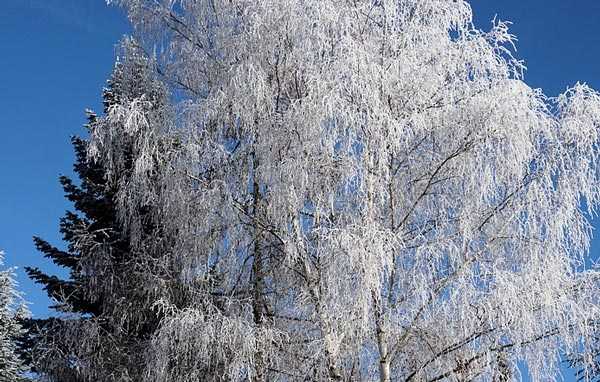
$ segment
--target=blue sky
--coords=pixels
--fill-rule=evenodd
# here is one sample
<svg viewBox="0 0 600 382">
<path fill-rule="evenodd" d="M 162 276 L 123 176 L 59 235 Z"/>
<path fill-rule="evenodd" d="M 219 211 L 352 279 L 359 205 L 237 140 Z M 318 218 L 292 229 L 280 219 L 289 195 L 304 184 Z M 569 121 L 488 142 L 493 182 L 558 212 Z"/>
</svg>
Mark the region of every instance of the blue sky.
<svg viewBox="0 0 600 382">
<path fill-rule="evenodd" d="M 35 316 L 47 315 L 49 302 L 40 288 L 29 281 L 22 272 L 22 266 L 33 265 L 48 270 L 56 270 L 35 251 L 30 236 L 38 235 L 53 243 L 61 243 L 57 222 L 69 206 L 64 199 L 57 178 L 59 174 L 72 175 L 73 155 L 69 139 L 70 135 L 82 133 L 86 107 L 101 111 L 101 90 L 112 68 L 116 42 L 130 30 L 125 16 L 116 7 L 108 7 L 103 0 L 3 0 L 0 16 L 0 44 L 3 54 L 0 60 L 0 209 L 0 248 L 6 251 L 8 265 L 19 267 L 19 282 Z M 513 22 L 511 30 L 518 37 L 517 56 L 525 60 L 528 68 L 525 79 L 532 87 L 541 87 L 549 95 L 556 95 L 578 80 L 600 90 L 600 1 L 596 0 L 472 0 L 476 27 L 489 30 L 493 16 Z M 591 252 L 600 251 L 600 241 L 595 241 Z"/>
<path fill-rule="evenodd" d="M 57 178 L 59 174 L 72 175 L 73 156 L 69 136 L 83 133 L 84 109 L 89 108 L 101 111 L 101 91 L 112 68 L 115 54 L 115 45 L 123 35 L 129 31 L 126 18 L 116 7 L 108 7 L 103 0 L 3 0 L 0 15 L 0 44 L 3 53 L 0 62 L 0 175 L 0 248 L 5 251 L 7 264 L 20 267 L 19 281 L 35 316 L 47 314 L 48 301 L 39 287 L 31 283 L 21 271 L 25 265 L 35 265 L 47 269 L 55 269 L 37 253 L 32 243 L 31 236 L 38 235 L 53 243 L 60 243 L 58 220 L 69 206 L 65 200 Z"/>
</svg>

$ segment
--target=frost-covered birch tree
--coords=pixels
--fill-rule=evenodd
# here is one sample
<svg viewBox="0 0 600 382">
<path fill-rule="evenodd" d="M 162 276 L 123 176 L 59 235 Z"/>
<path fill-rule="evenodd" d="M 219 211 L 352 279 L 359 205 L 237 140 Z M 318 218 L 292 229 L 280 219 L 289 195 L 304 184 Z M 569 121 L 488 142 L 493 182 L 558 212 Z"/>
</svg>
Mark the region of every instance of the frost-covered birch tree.
<svg viewBox="0 0 600 382">
<path fill-rule="evenodd" d="M 473 27 L 470 5 L 462 0 L 113 0 L 126 8 L 143 47 L 157 55 L 157 71 L 169 85 L 174 113 L 162 121 L 171 129 L 143 130 L 151 123 L 139 109 L 146 102 L 143 96 L 110 113 L 108 120 L 126 121 L 126 130 L 104 130 L 92 136 L 92 155 L 117 173 L 128 159 L 117 155 L 122 138 L 139 131 L 134 174 L 118 191 L 122 223 L 135 228 L 145 218 L 136 207 L 150 199 L 156 208 L 152 218 L 173 241 L 163 267 L 176 271 L 177 282 L 160 286 L 172 290 L 153 303 L 164 315 L 147 356 L 145 379 L 150 381 L 251 380 L 503 381 L 520 378 L 518 363 L 525 363 L 535 381 L 555 378 L 561 351 L 585 351 L 598 313 L 598 272 L 585 267 L 591 232 L 588 216 L 595 214 L 599 199 L 598 159 L 600 95 L 581 83 L 552 99 L 523 82 L 524 64 L 512 56 L 513 38 L 506 23 L 497 21 L 487 33 Z"/>
<path fill-rule="evenodd" d="M 11 382 L 26 381 L 25 376 L 27 369 L 24 364 L 18 353 L 18 341 L 24 335 L 21 323 L 26 317 L 28 313 L 26 308 L 22 303 L 20 294 L 16 290 L 13 269 L 5 269 L 0 272 L 0 382 Z M 4 253 L 0 250 L 0 266 L 3 266 Z"/>
</svg>

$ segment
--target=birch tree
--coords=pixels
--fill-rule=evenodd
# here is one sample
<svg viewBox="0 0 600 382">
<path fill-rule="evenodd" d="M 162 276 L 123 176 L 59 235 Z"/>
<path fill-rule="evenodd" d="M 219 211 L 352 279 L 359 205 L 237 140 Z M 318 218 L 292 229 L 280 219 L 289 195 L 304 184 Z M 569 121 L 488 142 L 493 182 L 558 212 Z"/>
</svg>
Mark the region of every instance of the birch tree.
<svg viewBox="0 0 600 382">
<path fill-rule="evenodd" d="M 169 86 L 174 114 L 157 124 L 138 111 L 144 97 L 110 113 L 108 120 L 127 121 L 127 131 L 109 130 L 93 132 L 91 155 L 117 173 L 127 159 L 117 156 L 120 140 L 139 130 L 133 177 L 118 190 L 122 224 L 136 228 L 144 218 L 136 206 L 152 199 L 154 223 L 173 239 L 163 267 L 174 270 L 180 287 L 162 295 L 154 303 L 164 317 L 147 356 L 145 379 L 151 381 L 243 380 L 260 381 L 330 380 L 429 381 L 503 381 L 521 378 L 517 364 L 525 363 L 534 380 L 551 380 L 557 376 L 560 352 L 586 349 L 598 312 L 598 272 L 585 267 L 591 233 L 588 217 L 595 214 L 599 199 L 598 159 L 600 95 L 579 82 L 554 99 L 523 82 L 524 64 L 512 56 L 514 39 L 504 22 L 496 21 L 489 32 L 474 28 L 469 4 L 462 0 L 251 0 L 113 0 L 127 10 L 141 45 L 158 56 L 156 70 Z M 149 133 L 145 126 L 172 126 Z M 179 304 L 181 293 L 192 296 Z"/>
</svg>

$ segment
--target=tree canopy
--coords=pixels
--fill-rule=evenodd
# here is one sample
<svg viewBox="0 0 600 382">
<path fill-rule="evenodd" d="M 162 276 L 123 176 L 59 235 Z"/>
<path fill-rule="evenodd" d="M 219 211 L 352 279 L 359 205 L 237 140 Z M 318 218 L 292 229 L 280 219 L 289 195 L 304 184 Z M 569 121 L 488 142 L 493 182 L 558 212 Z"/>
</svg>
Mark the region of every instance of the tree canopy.
<svg viewBox="0 0 600 382">
<path fill-rule="evenodd" d="M 145 322 L 148 308 L 160 318 L 149 338 L 136 376 L 121 374 L 122 380 L 169 381 L 294 381 L 306 380 L 453 381 L 518 379 L 522 362 L 536 381 L 556 378 L 561 352 L 585 353 L 593 349 L 592 337 L 598 315 L 598 271 L 586 266 L 591 233 L 589 217 L 595 214 L 600 198 L 599 166 L 600 94 L 580 83 L 553 99 L 523 82 L 524 65 L 512 55 L 514 39 L 504 22 L 497 21 L 489 32 L 473 27 L 471 6 L 464 0 L 112 0 L 126 9 L 136 32 L 123 57 L 144 57 L 152 71 L 140 78 L 136 71 L 122 70 L 123 84 L 138 86 L 149 78 L 159 85 L 122 97 L 108 108 L 100 124 L 90 124 L 89 158 L 102 166 L 105 180 L 114 190 L 115 214 L 133 257 L 127 259 L 127 274 L 106 266 L 100 286 L 88 289 L 92 300 L 110 294 L 111 317 L 134 323 Z M 94 244 L 93 267 L 110 257 L 104 246 Z M 117 301 L 112 280 L 131 297 Z"/>
</svg>

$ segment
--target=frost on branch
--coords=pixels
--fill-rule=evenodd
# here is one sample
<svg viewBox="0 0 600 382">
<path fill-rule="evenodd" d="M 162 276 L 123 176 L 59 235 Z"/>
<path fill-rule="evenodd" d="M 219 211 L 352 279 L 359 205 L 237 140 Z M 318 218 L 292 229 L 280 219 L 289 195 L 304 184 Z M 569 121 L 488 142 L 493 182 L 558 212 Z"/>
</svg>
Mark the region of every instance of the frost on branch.
<svg viewBox="0 0 600 382">
<path fill-rule="evenodd" d="M 156 191 L 151 188 L 159 185 L 156 168 L 165 148 L 177 143 L 160 138 L 168 128 L 169 113 L 168 94 L 154 69 L 154 63 L 133 40 L 127 39 L 122 43 L 121 54 L 103 94 L 104 114 L 99 117 L 89 111 L 90 140 L 74 139 L 77 157 L 74 168 L 81 181 L 81 186 L 75 186 L 70 179 L 61 179 L 67 198 L 74 203 L 75 212 L 68 212 L 61 222 L 63 237 L 68 244 L 65 253 L 40 240 L 38 247 L 58 264 L 69 269 L 69 277 L 64 281 L 34 269 L 30 272 L 36 281 L 45 284 L 51 298 L 56 299 L 59 315 L 42 321 L 35 331 L 34 361 L 36 369 L 47 381 L 142 381 L 147 350 L 152 336 L 162 319 L 155 307 L 156 300 L 176 295 L 169 300 L 179 303 L 186 297 L 177 279 L 178 271 L 165 266 L 172 244 L 163 224 L 157 221 Z"/>
<path fill-rule="evenodd" d="M 597 92 L 580 83 L 554 100 L 522 82 L 523 63 L 513 58 L 508 23 L 496 22 L 489 33 L 473 29 L 471 9 L 465 1 L 435 0 L 352 1 L 330 0 L 121 0 L 148 51 L 160 51 L 156 67 L 169 85 L 174 117 L 146 119 L 148 97 L 139 97 L 108 116 L 122 126 L 93 138 L 106 149 L 100 156 L 117 175 L 121 161 L 113 149 L 124 136 L 135 141 L 133 177 L 121 185 L 123 221 L 135 228 L 140 218 L 134 207 L 147 202 L 156 207 L 153 217 L 172 240 L 163 268 L 176 270 L 180 283 L 173 283 L 192 297 L 164 317 L 147 368 L 149 378 L 187 381 L 186 372 L 192 367 L 206 379 L 299 380 L 379 380 L 383 381 L 498 380 L 518 378 L 517 362 L 525 362 L 536 381 L 555 378 L 560 351 L 584 351 L 598 310 L 597 272 L 584 267 L 591 231 L 586 213 L 595 213 L 599 199 L 597 155 L 600 102 Z M 164 301 L 173 305 L 179 292 L 171 291 Z"/>
<path fill-rule="evenodd" d="M 257 328 L 240 319 L 223 315 L 216 308 L 205 308 L 207 309 L 190 308 L 180 311 L 172 311 L 168 319 L 164 320 L 160 332 L 155 340 L 150 354 L 152 365 L 147 372 L 147 379 L 152 380 L 220 381 L 224 376 L 229 380 L 243 379 L 257 375 L 253 369 L 254 355 L 258 352 L 273 361 L 278 355 L 274 353 L 267 353 L 272 347 L 272 343 L 282 344 L 282 340 L 277 333 L 264 328 Z M 182 343 L 192 351 L 187 352 L 181 351 Z M 166 306 L 162 308 L 172 309 L 172 307 Z"/>
<path fill-rule="evenodd" d="M 27 368 L 20 357 L 18 350 L 18 341 L 23 338 L 24 332 L 22 325 L 22 321 L 27 318 L 28 312 L 22 301 L 20 294 L 16 290 L 16 283 L 14 279 L 14 274 L 12 269 L 5 269 L 0 272 L 0 382 L 25 381 L 25 375 Z M 4 266 L 4 252 L 0 251 L 0 266 Z"/>
</svg>

